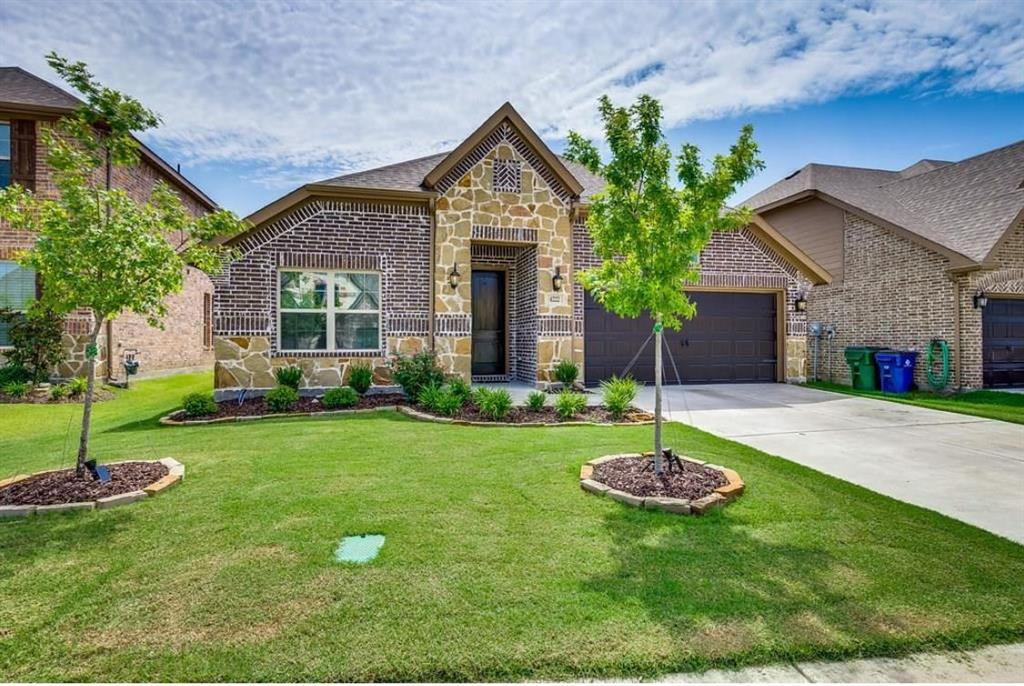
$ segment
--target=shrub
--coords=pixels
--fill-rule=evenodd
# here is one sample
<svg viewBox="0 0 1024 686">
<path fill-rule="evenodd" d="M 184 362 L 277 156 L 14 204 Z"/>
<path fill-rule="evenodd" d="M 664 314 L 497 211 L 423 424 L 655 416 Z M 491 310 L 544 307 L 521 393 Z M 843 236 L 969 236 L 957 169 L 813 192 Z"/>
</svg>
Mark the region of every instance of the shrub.
<svg viewBox="0 0 1024 686">
<path fill-rule="evenodd" d="M 300 384 L 302 377 L 302 371 L 300 367 L 294 366 L 286 366 L 275 369 L 274 375 L 279 385 L 291 388 L 297 390 Z"/>
<path fill-rule="evenodd" d="M 27 382 L 19 381 L 13 381 L 6 384 L 2 387 L 4 393 L 15 398 L 20 398 L 26 396 L 31 387 Z"/>
<path fill-rule="evenodd" d="M 63 330 L 63 317 L 37 303 L 31 307 L 27 313 L 0 308 L 0 322 L 8 324 L 8 332 L 12 349 L 4 353 L 10 364 L 21 367 L 28 378 L 18 380 L 41 383 L 46 381 L 54 368 L 66 359 L 67 353 L 62 342 Z"/>
<path fill-rule="evenodd" d="M 333 388 L 327 391 L 324 395 L 322 401 L 323 405 L 330 409 L 346 408 L 351 407 L 357 404 L 359 400 L 359 394 L 355 388 L 348 386 Z"/>
<path fill-rule="evenodd" d="M 30 378 L 30 374 L 19 364 L 9 362 L 0 368 L 0 388 L 12 382 L 27 382 Z"/>
<path fill-rule="evenodd" d="M 464 401 L 463 396 L 449 385 L 441 386 L 432 384 L 422 389 L 417 401 L 421 406 L 433 413 L 448 416 L 454 416 L 463 407 Z"/>
<path fill-rule="evenodd" d="M 482 388 L 476 399 L 478 407 L 483 414 L 494 421 L 499 421 L 505 418 L 511 409 L 512 405 L 512 398 L 508 391 L 504 389 L 492 389 Z"/>
<path fill-rule="evenodd" d="M 568 421 L 584 411 L 586 407 L 586 396 L 580 393 L 576 393 L 568 390 L 564 390 L 557 394 L 554 404 L 556 414 L 561 421 Z"/>
<path fill-rule="evenodd" d="M 60 384 L 56 384 L 52 386 L 51 385 L 50 394 L 51 399 L 56 400 L 60 400 L 66 397 L 69 393 L 69 389 L 67 385 Z"/>
<path fill-rule="evenodd" d="M 636 395 L 638 387 L 637 383 L 630 377 L 621 378 L 614 376 L 601 383 L 604 405 L 614 419 L 621 419 L 625 413 L 630 407 Z"/>
<path fill-rule="evenodd" d="M 208 393 L 194 392 L 185 396 L 183 400 L 183 407 L 187 416 L 194 417 L 205 416 L 214 414 L 218 411 L 218 406 L 212 394 Z"/>
<path fill-rule="evenodd" d="M 460 376 L 454 376 L 449 379 L 448 385 L 449 391 L 460 399 L 460 406 L 464 406 L 473 396 L 473 390 L 468 382 Z"/>
<path fill-rule="evenodd" d="M 546 394 L 540 391 L 531 391 L 527 397 L 526 405 L 529 410 L 534 412 L 538 412 L 542 410 L 545 404 L 546 398 Z"/>
<path fill-rule="evenodd" d="M 562 360 L 554 367 L 554 376 L 556 380 L 567 386 L 574 384 L 578 377 L 579 373 L 579 368 L 577 364 L 570 360 Z"/>
<path fill-rule="evenodd" d="M 296 389 L 287 385 L 281 385 L 269 391 L 265 397 L 266 404 L 271 411 L 277 413 L 290 411 L 298 401 L 299 397 Z"/>
<path fill-rule="evenodd" d="M 431 385 L 442 386 L 445 382 L 445 375 L 436 362 L 435 356 L 429 350 L 410 356 L 400 355 L 396 356 L 393 362 L 393 377 L 409 398 L 418 400 L 421 390 Z"/>
<path fill-rule="evenodd" d="M 369 363 L 363 362 L 352 364 L 349 374 L 349 386 L 361 395 L 367 392 L 372 385 L 373 379 L 373 368 Z"/>
<path fill-rule="evenodd" d="M 84 395 L 88 389 L 88 382 L 86 378 L 82 377 L 75 377 L 70 380 L 68 384 L 70 395 L 75 397 Z"/>
</svg>

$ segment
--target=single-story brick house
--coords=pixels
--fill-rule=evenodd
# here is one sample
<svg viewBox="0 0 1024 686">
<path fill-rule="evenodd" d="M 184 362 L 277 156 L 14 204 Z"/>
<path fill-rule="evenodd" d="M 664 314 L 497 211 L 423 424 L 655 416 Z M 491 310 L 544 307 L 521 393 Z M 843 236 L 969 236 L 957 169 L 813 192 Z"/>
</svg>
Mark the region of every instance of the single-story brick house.
<svg viewBox="0 0 1024 686">
<path fill-rule="evenodd" d="M 574 270 L 595 264 L 585 223 L 589 198 L 602 187 L 602 180 L 553 153 L 507 102 L 452 151 L 305 185 L 251 215 L 252 229 L 230 241 L 239 255 L 214 281 L 215 387 L 220 398 L 274 387 L 273 368 L 294 363 L 304 369 L 303 388 L 308 391 L 341 384 L 352 361 L 370 361 L 384 379 L 389 356 L 433 349 L 446 371 L 479 381 L 520 381 L 543 386 L 551 380 L 554 364 L 568 358 L 578 363 L 588 384 L 623 371 L 650 333 L 650 321 L 621 319 L 605 312 L 573 281 Z M 681 333 L 668 333 L 667 342 L 680 377 L 688 382 L 801 380 L 806 368 L 806 315 L 794 305 L 800 294 L 832 278 L 822 267 L 760 217 L 744 230 L 715 236 L 701 258 L 702 279 L 691 291 L 700 311 Z M 638 380 L 654 380 L 651 347 L 632 370 Z"/>
<path fill-rule="evenodd" d="M 815 285 L 806 295 L 807 321 L 834 327 L 834 340 L 820 340 L 819 376 L 842 382 L 850 381 L 842 350 L 848 345 L 872 345 L 925 352 L 932 339 L 946 340 L 952 350 L 952 388 L 1024 386 L 1024 140 L 957 162 L 924 160 L 898 171 L 811 164 L 743 202 L 831 274 L 827 283 Z M 920 356 L 915 382 L 925 388 L 924 354 Z"/>
<path fill-rule="evenodd" d="M 188 268 L 183 292 L 169 297 L 164 329 L 150 327 L 142 317 L 128 313 L 111 322 L 101 334 L 98 375 L 108 381 L 123 380 L 124 372 L 120 363 L 125 352 L 136 351 L 141 374 L 198 368 L 208 368 L 213 364 L 212 311 L 213 286 L 209 278 L 199 270 Z M 0 188 L 15 182 L 39 195 L 53 197 L 58 192 L 52 182 L 40 131 L 82 104 L 77 97 L 44 80 L 17 67 L 0 67 Z M 146 146 L 140 143 L 140 163 L 130 168 L 112 166 L 106 177 L 112 187 L 125 189 L 138 200 L 146 199 L 159 179 L 178 191 L 186 207 L 197 216 L 215 210 L 216 204 L 198 188 Z M 35 238 L 29 233 L 16 231 L 0 220 L 0 307 L 24 310 L 42 287 L 32 270 L 20 266 L 14 261 L 17 254 L 33 245 Z M 64 341 L 70 357 L 55 373 L 65 378 L 85 373 L 85 347 L 92 324 L 91 314 L 70 315 L 65 322 Z M 9 341 L 4 325 L 0 324 L 0 363 Z"/>
</svg>

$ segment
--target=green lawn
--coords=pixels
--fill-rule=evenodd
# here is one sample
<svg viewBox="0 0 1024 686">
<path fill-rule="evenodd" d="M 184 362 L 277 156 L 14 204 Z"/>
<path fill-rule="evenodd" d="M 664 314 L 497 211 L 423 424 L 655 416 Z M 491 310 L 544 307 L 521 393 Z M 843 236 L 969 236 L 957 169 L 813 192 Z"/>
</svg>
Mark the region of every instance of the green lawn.
<svg viewBox="0 0 1024 686">
<path fill-rule="evenodd" d="M 187 392 L 209 387 L 209 377 L 188 376 L 144 382 L 97 408 L 94 447 L 103 460 L 174 456 L 187 465 L 187 481 L 165 495 L 125 508 L 0 523 L 0 674 L 7 681 L 46 680 L 486 680 L 657 674 L 685 669 L 816 656 L 838 657 L 1021 640 L 1024 636 L 1024 547 L 936 514 L 894 501 L 786 461 L 680 425 L 667 427 L 667 443 L 694 456 L 733 467 L 745 478 L 749 490 L 736 504 L 702 519 L 635 510 L 579 491 L 578 467 L 590 457 L 647 447 L 651 427 L 480 428 L 421 423 L 387 412 L 318 420 L 309 418 L 181 428 L 161 427 L 154 422 Z M 57 466 L 76 407 L 0 406 L 0 476 Z M 363 531 L 388 535 L 379 559 L 365 567 L 331 562 L 338 538 Z"/>
<path fill-rule="evenodd" d="M 1015 393 L 981 390 L 948 395 L 944 395 L 923 391 L 915 391 L 898 395 L 876 391 L 864 391 L 847 386 L 828 382 L 808 382 L 807 386 L 824 390 L 868 397 L 980 417 L 1024 424 L 1024 393 Z"/>
</svg>

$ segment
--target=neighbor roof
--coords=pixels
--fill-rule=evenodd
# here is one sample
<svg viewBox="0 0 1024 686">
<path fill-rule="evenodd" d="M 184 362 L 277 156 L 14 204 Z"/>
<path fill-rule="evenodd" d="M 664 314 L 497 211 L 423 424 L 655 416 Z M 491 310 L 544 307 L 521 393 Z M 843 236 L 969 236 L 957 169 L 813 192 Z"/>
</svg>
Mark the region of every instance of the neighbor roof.
<svg viewBox="0 0 1024 686">
<path fill-rule="evenodd" d="M 935 160 L 922 160 L 903 170 L 895 171 L 811 164 L 739 204 L 764 212 L 814 194 L 909 232 L 940 252 L 979 263 L 988 259 L 1000 240 L 1024 215 L 1024 141 L 1020 141 L 955 163 Z"/>
<path fill-rule="evenodd" d="M 16 114 L 61 116 L 70 112 L 82 104 L 81 100 L 72 94 L 19 67 L 0 67 L 0 111 Z M 216 203 L 175 168 L 170 165 L 146 145 L 139 141 L 140 153 L 203 205 L 210 209 L 216 209 Z"/>
</svg>

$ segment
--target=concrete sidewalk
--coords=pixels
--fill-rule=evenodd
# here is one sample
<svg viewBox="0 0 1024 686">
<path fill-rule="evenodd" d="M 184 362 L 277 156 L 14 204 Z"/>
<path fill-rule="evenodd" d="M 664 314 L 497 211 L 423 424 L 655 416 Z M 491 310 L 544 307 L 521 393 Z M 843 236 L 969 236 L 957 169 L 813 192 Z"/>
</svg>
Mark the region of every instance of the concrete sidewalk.
<svg viewBox="0 0 1024 686">
<path fill-rule="evenodd" d="M 658 681 L 672 683 L 825 683 L 830 682 L 849 683 L 853 682 L 866 683 L 948 682 L 959 683 L 1015 683 L 1024 681 L 1024 643 L 987 647 L 972 651 L 919 654 L 901 658 L 874 658 L 835 662 L 801 662 L 733 670 L 713 670 L 698 674 L 682 674 L 670 675 Z"/>
<path fill-rule="evenodd" d="M 748 445 L 895 498 L 942 513 L 1024 544 L 1024 425 L 784 384 L 722 384 L 665 387 L 663 413 L 669 418 Z M 648 410 L 653 409 L 653 388 L 644 387 L 638 396 L 637 405 Z"/>
</svg>

